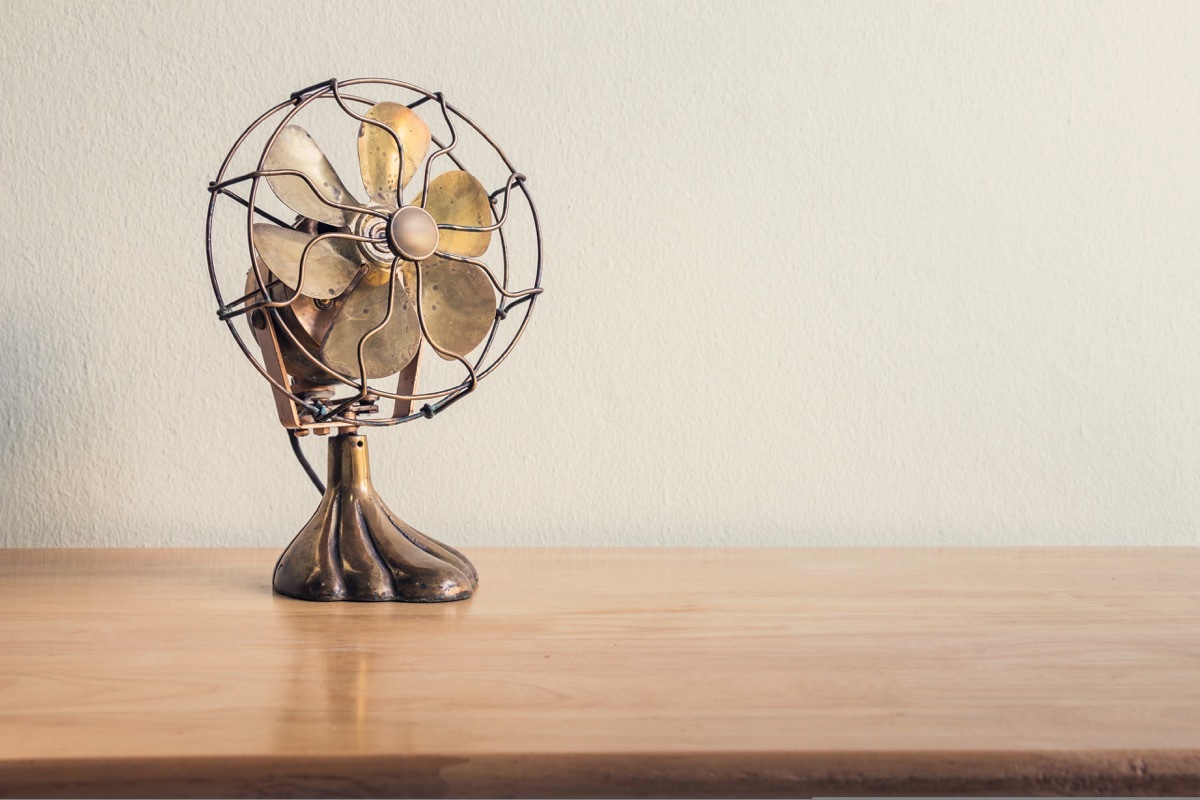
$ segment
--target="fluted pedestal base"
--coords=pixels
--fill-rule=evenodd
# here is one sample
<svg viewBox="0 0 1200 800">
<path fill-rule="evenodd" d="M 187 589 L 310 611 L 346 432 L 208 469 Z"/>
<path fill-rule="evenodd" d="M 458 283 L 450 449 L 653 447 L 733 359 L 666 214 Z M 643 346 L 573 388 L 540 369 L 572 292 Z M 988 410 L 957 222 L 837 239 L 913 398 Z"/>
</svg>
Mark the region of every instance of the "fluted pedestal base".
<svg viewBox="0 0 1200 800">
<path fill-rule="evenodd" d="M 376 493 L 371 483 L 366 438 L 359 435 L 330 436 L 328 482 L 325 494 L 316 512 L 281 556 L 275 568 L 273 586 L 277 593 L 304 600 L 439 602 L 471 598 L 479 582 L 475 568 L 461 553 L 424 535 L 395 517 Z"/>
</svg>

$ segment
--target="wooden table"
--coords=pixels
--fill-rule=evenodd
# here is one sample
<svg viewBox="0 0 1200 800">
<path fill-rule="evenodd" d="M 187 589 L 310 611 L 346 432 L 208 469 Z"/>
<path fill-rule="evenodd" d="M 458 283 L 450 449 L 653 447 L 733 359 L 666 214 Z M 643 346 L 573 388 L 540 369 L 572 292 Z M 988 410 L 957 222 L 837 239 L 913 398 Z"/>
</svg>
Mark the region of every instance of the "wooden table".
<svg viewBox="0 0 1200 800">
<path fill-rule="evenodd" d="M 270 578 L 275 550 L 0 550 L 0 795 L 45 795 L 742 796 L 920 793 L 1200 794 L 1200 549 L 1111 549 L 471 550 L 484 582 L 475 600 L 446 605 L 312 604 L 271 595 Z"/>
</svg>

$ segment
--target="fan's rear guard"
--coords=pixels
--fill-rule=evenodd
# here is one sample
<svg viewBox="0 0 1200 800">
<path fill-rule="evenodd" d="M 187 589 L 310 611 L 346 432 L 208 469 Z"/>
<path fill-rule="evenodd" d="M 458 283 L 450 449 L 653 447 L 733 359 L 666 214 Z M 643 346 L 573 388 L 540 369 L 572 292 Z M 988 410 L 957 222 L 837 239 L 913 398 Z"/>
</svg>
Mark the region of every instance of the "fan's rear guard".
<svg viewBox="0 0 1200 800">
<path fill-rule="evenodd" d="M 304 600 L 324 600 L 438 602 L 470 598 L 479 584 L 476 569 L 461 553 L 426 536 L 396 518 L 377 495 L 371 483 L 366 438 L 356 434 L 329 436 L 328 482 L 326 492 L 316 512 L 281 556 L 275 568 L 273 586 L 277 593 Z"/>
</svg>

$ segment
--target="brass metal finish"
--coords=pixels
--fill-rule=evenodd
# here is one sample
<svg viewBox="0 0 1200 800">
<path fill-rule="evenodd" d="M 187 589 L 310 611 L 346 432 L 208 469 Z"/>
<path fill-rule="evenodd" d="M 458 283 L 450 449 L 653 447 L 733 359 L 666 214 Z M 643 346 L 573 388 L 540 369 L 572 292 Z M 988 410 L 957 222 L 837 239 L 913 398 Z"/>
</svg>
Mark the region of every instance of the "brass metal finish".
<svg viewBox="0 0 1200 800">
<path fill-rule="evenodd" d="M 330 201 L 337 204 L 358 205 L 322 151 L 306 130 L 297 125 L 288 125 L 281 130 L 266 154 L 263 168 L 267 170 L 293 170 L 303 173 L 309 180 L 294 176 L 280 175 L 267 177 L 268 182 L 280 200 L 297 213 L 303 216 L 336 226 L 346 226 L 349 217 L 346 211 L 330 205 Z"/>
<path fill-rule="evenodd" d="M 277 562 L 273 585 L 280 594 L 309 600 L 391 600 L 433 602 L 471 597 L 479 578 L 462 554 L 421 534 L 394 517 L 372 489 L 361 427 L 394 425 L 433 416 L 466 395 L 507 358 L 523 334 L 541 287 L 542 249 L 538 217 L 524 177 L 485 131 L 435 93 L 389 79 L 330 80 L 300 90 L 259 117 L 238 137 L 210 185 L 206 237 L 209 274 L 221 318 L 246 357 L 273 387 L 279 421 L 292 432 L 292 448 L 323 497 L 320 507 Z M 353 196 L 309 133 L 292 121 L 315 101 L 332 101 L 358 123 L 359 169 L 368 198 L 364 205 Z M 250 266 L 242 296 L 226 303 L 213 257 L 214 213 L 219 196 L 243 205 Z M 461 134 L 479 136 L 508 170 L 504 184 L 489 193 L 454 154 Z M 519 251 L 534 273 L 531 287 L 518 288 L 505 229 L 515 192 L 532 220 L 532 250 Z M 458 384 L 432 390 L 418 389 L 417 381 L 423 349 L 462 366 L 465 375 Z M 329 482 L 325 488 L 305 460 L 296 436 L 329 434 Z M 260 125 L 272 128 L 253 171 L 228 178 L 230 163 Z M 344 92 L 350 87 L 379 85 L 415 95 L 411 103 L 376 102 Z M 299 218 L 289 223 L 257 205 L 262 180 Z M 257 359 L 234 323 L 244 315 L 263 356 Z M 423 116 L 439 115 L 449 136 L 445 144 L 432 134 Z M 406 203 L 405 188 L 418 174 L 416 202 Z M 370 383 L 395 374 L 394 392 Z M 233 191 L 241 184 L 247 188 L 246 198 Z"/>
<path fill-rule="evenodd" d="M 251 328 L 264 356 L 264 368 L 272 381 L 289 382 L 305 400 L 315 397 L 332 398 L 333 387 L 324 388 L 320 374 L 314 371 L 311 364 L 298 360 L 292 348 L 283 348 L 277 327 L 285 324 L 307 337 L 310 332 L 328 328 L 328 319 L 336 312 L 320 310 L 312 299 L 306 304 L 294 304 L 281 310 L 278 322 L 262 309 L 257 310 L 250 316 Z M 337 421 L 316 426 L 312 417 L 306 410 L 308 403 L 298 404 L 279 392 L 273 392 L 278 418 L 283 426 L 302 436 L 312 431 L 322 436 L 332 428 L 342 428 L 352 424 L 345 421 Z M 247 290 L 253 287 L 256 280 L 252 269 L 246 279 Z M 277 282 L 269 289 L 273 295 L 287 290 Z"/>
<path fill-rule="evenodd" d="M 484 272 L 473 265 L 451 261 L 441 258 L 432 258 L 423 262 L 421 267 L 425 281 L 421 307 L 430 340 L 442 350 L 454 353 L 470 353 L 486 338 L 495 317 L 496 296 L 491 283 Z"/>
<path fill-rule="evenodd" d="M 335 238 L 322 238 L 300 231 L 257 222 L 254 226 L 255 245 L 264 262 L 271 272 L 287 286 L 308 297 L 319 298 L 332 298 L 340 294 L 348 287 L 363 263 L 357 245 L 347 240 Z M 301 286 L 299 268 L 302 261 L 306 264 Z M 296 303 L 303 303 L 299 297 Z"/>
<path fill-rule="evenodd" d="M 436 221 L 427 211 L 417 206 L 405 206 L 396 211 L 392 216 L 387 227 L 387 235 L 389 246 L 396 255 L 408 261 L 420 261 L 431 257 L 438 248 L 439 242 L 439 234 Z"/>
<path fill-rule="evenodd" d="M 258 117 L 237 138 L 208 187 L 210 194 L 206 232 L 209 275 L 218 304 L 217 314 L 249 361 L 293 410 L 279 415 L 283 425 L 298 431 L 318 422 L 334 426 L 389 426 L 433 416 L 475 389 L 479 382 L 506 360 L 523 335 L 541 288 L 542 252 L 539 219 L 525 178 L 486 131 L 436 93 L 390 78 L 333 79 L 299 90 Z M 439 231 L 438 249 L 425 261 L 454 260 L 482 270 L 500 298 L 481 344 L 473 331 L 461 339 L 476 342 L 471 358 L 432 339 L 451 323 L 438 317 L 445 304 L 423 303 L 417 312 L 418 350 L 429 349 L 462 365 L 467 375 L 457 384 L 434 389 L 415 387 L 412 374 L 399 376 L 397 389 L 369 383 L 363 358 L 355 371 L 330 366 L 311 321 L 310 299 L 294 287 L 288 293 L 263 257 L 252 259 L 250 290 L 233 301 L 225 301 L 213 254 L 214 214 L 218 198 L 230 198 L 246 209 L 246 235 L 252 252 L 258 252 L 255 220 L 265 220 L 282 229 L 304 231 L 315 238 L 296 264 L 279 264 L 280 271 L 316 294 L 308 279 L 326 245 L 343 254 L 342 245 L 355 243 L 361 268 L 343 292 L 319 307 L 332 318 L 375 270 L 403 272 L 403 293 L 416 302 L 422 288 L 427 294 L 439 292 L 429 281 L 421 281 L 417 263 L 395 258 L 387 236 L 388 221 L 396 210 L 407 206 L 400 191 L 387 191 L 417 175 Z M 359 166 L 372 203 L 364 207 L 350 194 L 310 135 L 292 121 L 314 102 L 331 101 L 360 123 Z M 531 218 L 534 249 L 527 255 L 535 273 L 532 287 L 519 289 L 511 285 L 510 252 L 504 227 L 514 201 L 525 205 Z M 453 152 L 463 134 L 480 137 L 510 173 L 502 186 L 488 193 Z M 229 178 L 229 166 L 253 132 L 273 125 L 256 170 Z M 256 359 L 234 322 L 244 314 L 257 332 L 270 322 L 275 347 Z M 284 203 L 302 215 L 290 224 L 260 207 L 255 200 L 264 178 Z M 391 415 L 350 418 L 344 411 L 368 396 L 396 400 Z M 406 105 L 371 100 L 346 91 L 378 85 L 411 94 L 416 99 Z M 444 142 L 431 134 L 415 110 L 424 104 L 443 120 L 450 137 Z M 305 387 L 349 388 L 352 394 L 314 403 Z M 493 231 L 499 240 L 496 270 L 471 255 L 485 253 Z M 384 331 L 356 326 L 364 352 L 380 347 L 369 343 Z M 433 166 L 443 157 L 457 169 L 439 174 Z M 289 369 L 279 374 L 275 350 L 281 351 Z M 395 362 L 391 374 L 416 360 Z M 248 198 L 233 191 L 240 185 L 248 186 Z M 465 307 L 456 316 L 476 316 Z M 430 143 L 438 149 L 425 156 Z"/>
<path fill-rule="evenodd" d="M 361 350 L 367 378 L 380 378 L 395 374 L 415 356 L 422 339 L 416 312 L 410 296 L 401 285 L 399 275 L 393 279 L 392 271 L 372 269 L 348 296 L 330 327 L 321 349 L 322 358 L 327 365 L 345 375 L 360 374 L 359 354 Z M 373 336 L 363 338 L 374 330 Z"/>
<path fill-rule="evenodd" d="M 414 205 L 421 205 L 440 225 L 453 226 L 442 230 L 440 250 L 464 256 L 481 256 L 487 251 L 491 238 L 491 230 L 481 230 L 488 226 L 492 216 L 492 211 L 486 190 L 474 176 L 464 171 L 451 171 L 439 175 L 431 181 L 428 192 L 414 201 Z"/>
<path fill-rule="evenodd" d="M 277 563 L 272 584 L 277 593 L 305 600 L 324 600 L 435 602 L 469 599 L 479 583 L 475 568 L 461 553 L 426 536 L 399 520 L 380 499 L 371 483 L 366 437 L 352 433 L 330 437 L 327 490 L 315 514 L 290 544 Z"/>
<path fill-rule="evenodd" d="M 397 207 L 399 186 L 407 186 L 427 152 L 431 141 L 430 129 L 418 114 L 406 106 L 391 102 L 381 102 L 373 106 L 364 116 L 368 119 L 381 123 L 395 133 L 403 147 L 403 170 L 400 169 L 401 156 L 396 141 L 388 131 L 367 122 L 361 123 L 358 144 L 360 170 L 364 186 L 371 201 L 381 205 Z"/>
</svg>

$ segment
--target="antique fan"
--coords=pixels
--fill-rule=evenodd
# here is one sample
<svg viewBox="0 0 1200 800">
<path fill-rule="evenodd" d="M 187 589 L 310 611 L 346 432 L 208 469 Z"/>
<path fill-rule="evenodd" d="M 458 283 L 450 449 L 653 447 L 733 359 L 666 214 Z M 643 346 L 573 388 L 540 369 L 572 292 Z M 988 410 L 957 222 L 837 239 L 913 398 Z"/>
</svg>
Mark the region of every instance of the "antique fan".
<svg viewBox="0 0 1200 800">
<path fill-rule="evenodd" d="M 525 329 L 541 287 L 541 240 L 537 217 L 524 177 L 483 130 L 436 93 L 394 80 L 368 78 L 320 83 L 299 91 L 255 120 L 234 143 L 211 184 L 206 230 L 208 265 L 219 312 L 244 354 L 273 387 L 279 420 L 290 432 L 294 450 L 323 494 L 319 508 L 279 558 L 272 583 L 278 593 L 309 600 L 363 600 L 442 601 L 470 598 L 478 583 L 477 571 L 460 552 L 413 529 L 389 510 L 372 487 L 364 429 L 431 418 L 470 392 L 508 356 Z M 303 116 L 330 104 L 354 137 L 365 200 L 348 188 L 301 121 Z M 226 302 L 214 246 L 218 201 L 224 197 L 242 205 L 249 271 L 235 270 L 237 300 Z M 328 482 L 324 487 L 305 461 L 296 438 L 310 433 L 328 437 Z M 475 152 L 490 157 L 498 185 L 490 190 L 459 159 L 467 135 L 475 137 Z M 417 377 L 439 363 L 460 373 L 439 389 L 419 385 Z M 526 246 L 520 255 L 509 229 L 519 206 L 524 207 Z M 250 150 L 253 170 L 227 178 L 242 150 Z M 257 359 L 237 328 L 244 316 L 262 354 Z M 522 266 L 528 274 L 528 286 L 513 289 Z M 267 134 L 260 152 L 247 143 Z M 386 92 L 395 99 L 370 99 L 365 94 Z M 264 200 L 283 205 L 275 214 Z"/>
</svg>

